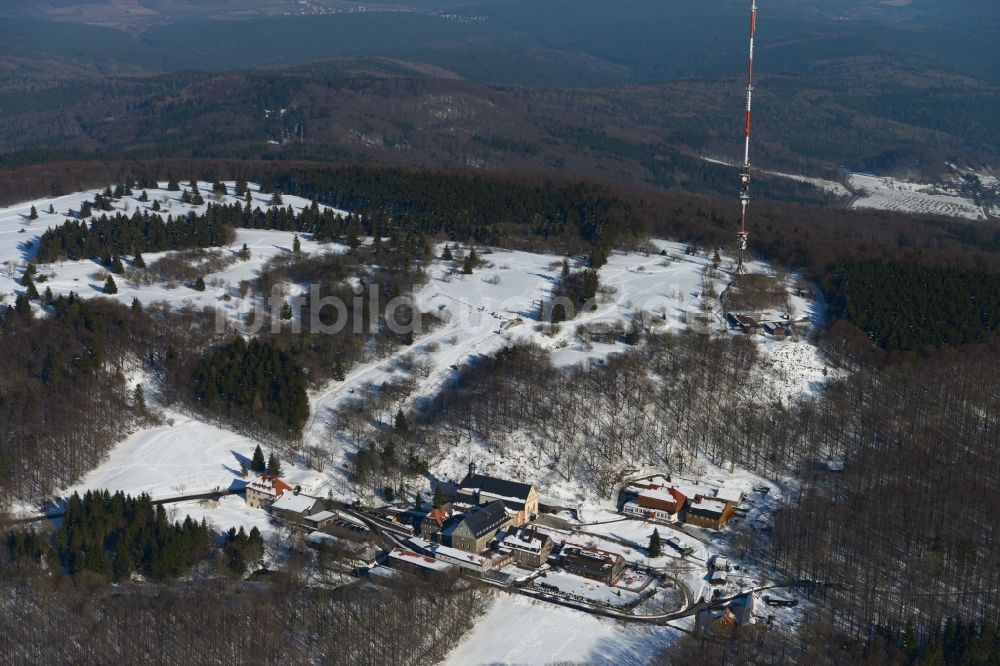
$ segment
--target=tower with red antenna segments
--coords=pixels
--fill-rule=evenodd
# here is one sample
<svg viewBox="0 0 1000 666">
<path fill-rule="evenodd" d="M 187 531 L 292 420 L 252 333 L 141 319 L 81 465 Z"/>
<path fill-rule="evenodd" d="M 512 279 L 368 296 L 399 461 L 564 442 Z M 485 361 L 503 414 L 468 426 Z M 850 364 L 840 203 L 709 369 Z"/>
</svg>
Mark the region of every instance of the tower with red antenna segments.
<svg viewBox="0 0 1000 666">
<path fill-rule="evenodd" d="M 748 247 L 748 232 L 746 226 L 746 220 L 747 206 L 750 200 L 750 183 L 751 185 L 749 156 L 750 144 L 752 99 L 753 91 L 753 56 L 757 17 L 757 5 L 756 0 L 752 0 L 750 24 L 750 41 L 748 75 L 745 116 L 745 136 L 744 159 L 740 169 L 740 193 L 741 211 L 740 228 L 737 233 L 738 253 L 737 273 L 745 273 L 744 257 Z"/>
</svg>

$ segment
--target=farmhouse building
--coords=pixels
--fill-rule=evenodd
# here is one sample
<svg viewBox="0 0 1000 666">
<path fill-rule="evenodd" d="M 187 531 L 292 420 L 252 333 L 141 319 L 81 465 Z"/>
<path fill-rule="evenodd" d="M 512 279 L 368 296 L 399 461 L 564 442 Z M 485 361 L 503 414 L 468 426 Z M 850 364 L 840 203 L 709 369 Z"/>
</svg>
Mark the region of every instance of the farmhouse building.
<svg viewBox="0 0 1000 666">
<path fill-rule="evenodd" d="M 477 474 L 475 463 L 470 463 L 468 473 L 458 486 L 456 493 L 456 500 L 474 505 L 484 505 L 496 500 L 500 500 L 511 515 L 513 525 L 520 527 L 533 519 L 538 513 L 538 494 L 533 485 Z"/>
<path fill-rule="evenodd" d="M 285 493 L 292 490 L 291 486 L 279 479 L 270 475 L 261 475 L 245 487 L 245 501 L 248 506 L 258 509 L 267 508 Z"/>
<path fill-rule="evenodd" d="M 548 535 L 539 532 L 534 527 L 520 529 L 512 527 L 507 533 L 498 535 L 499 547 L 505 550 L 509 550 L 514 561 L 519 565 L 534 568 L 539 567 L 546 562 L 554 547 L 554 542 Z"/>
<path fill-rule="evenodd" d="M 421 536 L 425 539 L 431 539 L 441 531 L 450 516 L 450 505 L 443 505 L 433 509 L 427 514 L 421 522 L 420 528 Z"/>
<path fill-rule="evenodd" d="M 494 500 L 488 504 L 474 508 L 463 517 L 450 532 L 450 546 L 473 553 L 480 553 L 493 538 L 499 530 L 509 523 L 509 518 L 503 502 L 499 500 Z"/>
<path fill-rule="evenodd" d="M 304 495 L 291 492 L 284 492 L 282 496 L 272 503 L 270 508 L 273 515 L 296 522 L 305 523 L 306 517 L 315 513 L 320 500 Z"/>
<path fill-rule="evenodd" d="M 619 554 L 574 544 L 564 543 L 561 553 L 561 564 L 566 571 L 583 577 L 613 585 L 620 577 L 625 567 L 624 558 Z"/>
<path fill-rule="evenodd" d="M 428 556 L 406 549 L 398 547 L 389 552 L 387 563 L 394 569 L 419 576 L 427 577 L 436 576 L 445 576 L 457 573 L 455 566 Z"/>
<path fill-rule="evenodd" d="M 693 525 L 715 529 L 721 529 L 733 514 L 733 505 L 714 498 L 708 498 L 698 495 L 687 510 L 686 522 Z"/>
</svg>

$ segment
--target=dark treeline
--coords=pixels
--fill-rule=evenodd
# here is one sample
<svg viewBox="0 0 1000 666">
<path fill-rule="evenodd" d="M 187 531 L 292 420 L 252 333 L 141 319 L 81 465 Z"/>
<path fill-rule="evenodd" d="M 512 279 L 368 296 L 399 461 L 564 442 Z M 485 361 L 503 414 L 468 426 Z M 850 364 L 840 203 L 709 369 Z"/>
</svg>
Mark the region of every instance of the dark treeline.
<svg viewBox="0 0 1000 666">
<path fill-rule="evenodd" d="M 986 335 L 996 332 L 1000 324 L 1000 275 L 949 268 L 871 260 L 844 263 L 835 276 L 829 299 L 837 314 L 863 331 L 877 345 L 886 350 L 913 350 L 927 346 L 959 345 L 982 341 Z"/>
<path fill-rule="evenodd" d="M 421 234 L 445 236 L 449 239 L 515 247 L 548 247 L 573 252 L 614 245 L 641 232 L 626 200 L 602 186 L 558 183 L 548 180 L 529 185 L 511 181 L 452 173 L 357 167 L 293 172 L 277 176 L 271 183 L 278 190 L 316 200 L 328 205 L 363 214 L 370 220 L 391 219 L 393 225 Z"/>
<path fill-rule="evenodd" d="M 993 348 L 901 358 L 889 366 L 873 361 L 811 399 L 787 406 L 766 387 L 785 380 L 756 361 L 755 346 L 741 336 L 722 339 L 688 334 L 649 337 L 648 344 L 600 364 L 559 370 L 549 365 L 545 353 L 527 346 L 507 349 L 472 366 L 438 396 L 421 406 L 424 446 L 448 446 L 464 437 L 480 436 L 501 456 L 512 434 L 529 432 L 538 449 L 536 477 L 541 484 L 560 479 L 578 479 L 599 492 L 610 492 L 620 470 L 652 465 L 673 471 L 690 470 L 700 455 L 724 466 L 737 464 L 776 479 L 795 474 L 803 485 L 777 517 L 773 543 L 748 527 L 734 538 L 735 555 L 779 568 L 789 580 L 809 579 L 842 584 L 844 590 L 825 593 L 838 625 L 851 636 L 866 636 L 877 627 L 904 628 L 910 622 L 917 636 L 925 639 L 950 616 L 977 623 L 1000 623 L 1000 569 L 993 556 L 1000 546 L 994 507 L 1000 506 L 1000 479 L 992 460 L 1000 433 L 1000 354 Z M 831 458 L 847 461 L 843 475 L 822 471 L 821 463 Z"/>
<path fill-rule="evenodd" d="M 412 582 L 393 588 L 358 586 L 333 590 L 314 586 L 218 579 L 158 586 L 145 585 L 93 586 L 85 579 L 56 579 L 26 572 L 22 567 L 0 567 L 0 603 L 7 611 L 0 615 L 0 644 L 5 645 L 5 664 L 75 663 L 84 664 L 123 663 L 170 664 L 230 664 L 247 660 L 247 654 L 260 663 L 313 663 L 353 665 L 409 664 L 429 666 L 439 662 L 485 609 L 484 593 L 475 589 L 442 590 Z"/>
</svg>

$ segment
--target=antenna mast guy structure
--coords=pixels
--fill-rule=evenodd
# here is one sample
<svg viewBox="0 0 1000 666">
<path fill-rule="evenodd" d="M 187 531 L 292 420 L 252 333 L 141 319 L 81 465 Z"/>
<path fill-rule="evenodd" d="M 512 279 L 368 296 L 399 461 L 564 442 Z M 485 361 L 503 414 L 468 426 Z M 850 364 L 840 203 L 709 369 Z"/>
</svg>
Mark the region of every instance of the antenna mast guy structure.
<svg viewBox="0 0 1000 666">
<path fill-rule="evenodd" d="M 750 39 L 748 79 L 746 102 L 744 161 L 740 169 L 740 198 L 742 210 L 741 214 L 740 229 L 737 234 L 739 257 L 738 255 L 737 273 L 741 274 L 745 273 L 744 256 L 748 246 L 748 232 L 746 226 L 746 211 L 750 198 L 750 168 L 749 157 L 751 126 L 751 116 L 753 85 L 753 55 L 757 16 L 757 5 L 756 0 L 752 0 L 750 27 Z"/>
</svg>

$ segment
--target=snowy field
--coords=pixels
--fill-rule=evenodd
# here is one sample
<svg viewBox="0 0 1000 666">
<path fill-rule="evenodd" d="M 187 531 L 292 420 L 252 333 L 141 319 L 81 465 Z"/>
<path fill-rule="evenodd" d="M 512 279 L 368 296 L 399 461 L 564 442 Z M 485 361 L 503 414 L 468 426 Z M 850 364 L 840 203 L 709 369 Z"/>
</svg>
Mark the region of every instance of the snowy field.
<svg viewBox="0 0 1000 666">
<path fill-rule="evenodd" d="M 907 213 L 943 216 L 975 220 L 987 220 L 985 210 L 970 199 L 955 195 L 941 192 L 932 185 L 914 183 L 891 178 L 860 174 L 850 174 L 849 184 L 859 195 L 851 204 L 852 208 L 879 209 Z"/>
<path fill-rule="evenodd" d="M 644 664 L 680 635 L 679 630 L 668 627 L 627 624 L 516 595 L 495 593 L 495 600 L 490 609 L 443 662 L 446 666 L 521 665 L 527 666 L 560 663 L 576 663 L 597 666 L 628 666 Z"/>
</svg>

